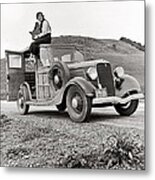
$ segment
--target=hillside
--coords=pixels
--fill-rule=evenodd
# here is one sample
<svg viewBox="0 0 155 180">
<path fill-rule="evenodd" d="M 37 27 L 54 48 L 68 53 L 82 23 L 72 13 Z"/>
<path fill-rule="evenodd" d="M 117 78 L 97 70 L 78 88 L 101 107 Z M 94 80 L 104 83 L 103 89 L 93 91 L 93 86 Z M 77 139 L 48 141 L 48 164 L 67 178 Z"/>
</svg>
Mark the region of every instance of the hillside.
<svg viewBox="0 0 155 180">
<path fill-rule="evenodd" d="M 121 40 L 105 39 L 97 39 L 88 37 L 76 36 L 62 36 L 58 37 L 53 37 L 52 39 L 52 43 L 55 44 L 74 44 L 78 46 L 80 48 L 81 52 L 85 53 L 87 59 L 92 58 L 98 58 L 103 57 L 103 54 L 142 54 L 143 52 L 138 49 L 130 44 L 131 43 L 127 43 Z"/>
<path fill-rule="evenodd" d="M 78 50 L 85 55 L 86 60 L 90 59 L 103 58 L 111 62 L 112 68 L 114 68 L 119 65 L 119 66 L 123 66 L 123 67 L 127 73 L 133 75 L 140 83 L 143 91 L 144 93 L 144 51 L 140 50 L 131 44 L 131 40 L 129 44 L 128 41 L 127 41 L 108 39 L 97 39 L 88 37 L 76 36 L 62 36 L 58 37 L 53 37 L 52 39 L 52 43 L 55 44 L 72 44 L 76 45 Z M 2 100 L 6 98 L 6 80 L 5 82 L 6 76 L 6 64 L 5 59 L 1 59 L 0 62 L 1 74 L 0 72 L 1 88 L 1 92 L 0 96 Z"/>
<path fill-rule="evenodd" d="M 133 41 L 130 39 L 123 37 L 121 37 L 120 40 L 132 45 L 133 46 L 142 51 L 145 51 L 145 45 L 142 45 L 142 44 L 135 41 Z"/>
<path fill-rule="evenodd" d="M 130 42 L 135 42 L 133 41 L 128 41 L 122 40 L 120 37 L 120 40 L 108 39 L 97 39 L 88 37 L 76 36 L 61 36 L 59 37 L 53 37 L 52 42 L 54 44 L 73 44 L 77 45 L 77 49 L 82 53 L 85 55 L 86 60 L 90 59 L 103 58 L 107 60 L 111 63 L 113 69 L 117 66 L 122 66 L 125 70 L 125 72 L 131 75 L 132 75 L 140 82 L 143 93 L 144 91 L 144 51 L 143 50 L 139 50 L 139 45 L 138 48 Z"/>
</svg>

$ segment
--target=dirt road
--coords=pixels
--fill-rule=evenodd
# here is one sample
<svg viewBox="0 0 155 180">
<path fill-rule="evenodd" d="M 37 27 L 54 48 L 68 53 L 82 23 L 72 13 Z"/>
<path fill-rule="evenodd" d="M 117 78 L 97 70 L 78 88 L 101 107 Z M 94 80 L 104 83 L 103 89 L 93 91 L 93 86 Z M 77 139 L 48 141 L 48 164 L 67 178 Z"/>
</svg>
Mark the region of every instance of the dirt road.
<svg viewBox="0 0 155 180">
<path fill-rule="evenodd" d="M 117 114 L 113 107 L 101 108 L 93 108 L 89 123 L 95 123 L 103 125 L 109 125 L 123 127 L 136 128 L 142 130 L 144 129 L 144 101 L 141 101 L 137 110 L 132 116 L 128 117 L 122 117 Z M 68 112 L 61 113 L 60 114 L 54 106 L 50 107 L 51 106 L 47 106 L 33 107 L 35 106 L 30 107 L 29 114 L 25 116 L 19 115 L 16 104 L 16 102 L 13 102 L 1 101 L 1 113 L 4 114 L 5 114 L 11 117 L 18 118 L 37 119 L 35 120 L 42 118 L 47 119 L 51 118 L 53 120 L 65 121 L 67 124 L 67 120 L 70 124 L 71 121 L 67 113 Z"/>
</svg>

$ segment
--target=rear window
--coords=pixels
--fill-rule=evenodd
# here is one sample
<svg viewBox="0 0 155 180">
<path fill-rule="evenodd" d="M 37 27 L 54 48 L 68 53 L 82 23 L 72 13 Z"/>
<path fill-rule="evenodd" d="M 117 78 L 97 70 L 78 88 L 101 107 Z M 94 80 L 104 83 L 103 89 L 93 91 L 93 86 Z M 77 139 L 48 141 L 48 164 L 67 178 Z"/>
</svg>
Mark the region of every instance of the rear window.
<svg viewBox="0 0 155 180">
<path fill-rule="evenodd" d="M 22 68 L 22 59 L 21 55 L 10 54 L 9 57 L 9 68 Z"/>
</svg>

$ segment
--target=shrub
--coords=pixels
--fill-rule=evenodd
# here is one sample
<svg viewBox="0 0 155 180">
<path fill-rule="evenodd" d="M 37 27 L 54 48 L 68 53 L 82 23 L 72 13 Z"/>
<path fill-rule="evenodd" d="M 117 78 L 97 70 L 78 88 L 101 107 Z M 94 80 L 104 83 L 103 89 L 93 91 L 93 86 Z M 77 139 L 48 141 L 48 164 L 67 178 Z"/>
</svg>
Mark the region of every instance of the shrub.
<svg viewBox="0 0 155 180">
<path fill-rule="evenodd" d="M 109 169 L 122 169 L 139 170 L 143 170 L 144 168 L 144 146 L 136 142 L 133 137 L 131 137 L 125 133 L 124 134 L 120 133 L 114 133 L 116 134 L 110 136 L 106 139 L 105 143 L 101 145 L 96 149 L 92 151 L 85 153 L 79 153 L 79 152 L 75 150 L 62 157 L 58 160 L 56 165 L 57 167 L 78 168 Z"/>
<path fill-rule="evenodd" d="M 144 146 L 135 141 L 133 138 L 125 133 L 124 134 L 120 133 L 116 133 L 113 135 L 108 137 L 105 145 L 104 154 L 104 159 L 106 166 L 107 169 L 115 168 L 132 169 L 144 169 Z"/>
</svg>

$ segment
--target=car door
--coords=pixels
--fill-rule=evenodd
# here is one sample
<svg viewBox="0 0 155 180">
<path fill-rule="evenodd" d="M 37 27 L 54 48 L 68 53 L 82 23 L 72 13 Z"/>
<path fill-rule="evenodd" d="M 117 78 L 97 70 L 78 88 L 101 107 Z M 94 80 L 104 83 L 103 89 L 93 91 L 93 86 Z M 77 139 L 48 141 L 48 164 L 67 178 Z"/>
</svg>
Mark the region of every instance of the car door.
<svg viewBox="0 0 155 180">
<path fill-rule="evenodd" d="M 24 57 L 22 53 L 14 52 L 10 51 L 6 51 L 7 65 L 7 100 L 9 101 L 13 101 L 17 99 L 17 96 L 19 88 L 21 83 L 24 82 L 25 76 L 24 78 L 25 68 Z"/>
</svg>

